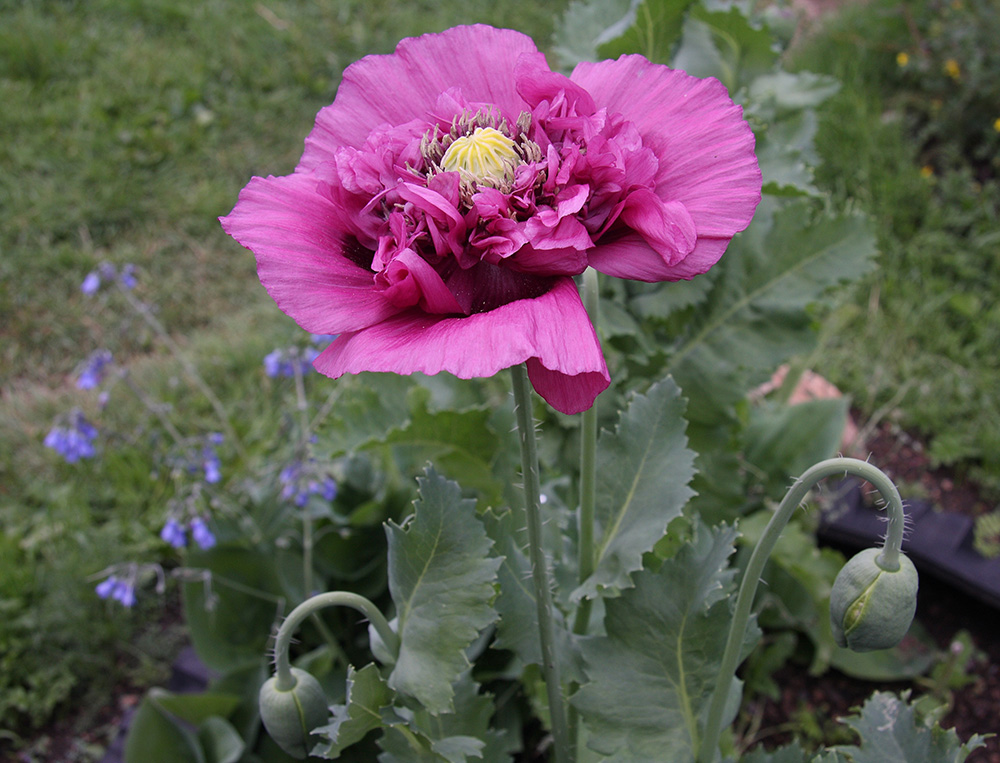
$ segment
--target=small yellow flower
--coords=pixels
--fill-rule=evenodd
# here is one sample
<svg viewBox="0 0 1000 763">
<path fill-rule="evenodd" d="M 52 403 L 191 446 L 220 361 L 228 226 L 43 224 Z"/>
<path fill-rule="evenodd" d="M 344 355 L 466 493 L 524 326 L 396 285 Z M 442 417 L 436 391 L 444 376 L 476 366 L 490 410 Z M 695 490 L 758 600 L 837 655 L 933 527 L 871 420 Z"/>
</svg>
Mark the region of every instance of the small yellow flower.
<svg viewBox="0 0 1000 763">
<path fill-rule="evenodd" d="M 902 51 L 897 54 L 896 59 L 897 65 L 902 68 L 907 66 L 909 62 L 909 55 L 905 52 Z"/>
<path fill-rule="evenodd" d="M 920 169 L 920 173 L 921 177 L 925 179 L 929 179 L 934 176 L 934 172 L 933 168 L 929 165 L 925 165 Z"/>
<path fill-rule="evenodd" d="M 993 125 L 993 129 L 997 132 L 1000 132 L 1000 118 L 998 118 L 994 121 Z"/>
<path fill-rule="evenodd" d="M 961 70 L 958 62 L 954 59 L 947 59 L 944 64 L 944 70 L 947 75 L 953 79 L 957 80 L 961 75 Z"/>
</svg>

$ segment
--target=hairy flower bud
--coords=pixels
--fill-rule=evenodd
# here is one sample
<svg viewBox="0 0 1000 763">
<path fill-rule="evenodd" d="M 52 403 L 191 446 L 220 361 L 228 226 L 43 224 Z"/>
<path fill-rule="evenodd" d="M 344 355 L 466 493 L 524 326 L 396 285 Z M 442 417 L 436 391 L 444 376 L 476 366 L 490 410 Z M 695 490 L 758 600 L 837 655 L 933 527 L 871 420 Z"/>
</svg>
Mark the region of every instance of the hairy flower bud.
<svg viewBox="0 0 1000 763">
<path fill-rule="evenodd" d="M 837 576 L 831 594 L 830 615 L 834 637 L 839 645 L 859 652 L 891 648 L 900 642 L 907 632 L 915 613 L 918 575 L 911 561 L 901 553 L 898 558 L 900 568 L 894 571 L 883 568 L 878 560 L 883 550 L 871 548 L 860 552 L 848 561 Z"/>
<path fill-rule="evenodd" d="M 306 758 L 311 748 L 310 734 L 312 730 L 324 724 L 328 719 L 328 703 L 318 680 L 307 672 L 296 668 L 290 668 L 295 683 L 290 690 L 279 690 L 277 676 L 270 678 L 261 688 L 259 695 L 259 706 L 262 721 L 269 735 L 287 754 L 298 759 Z"/>
</svg>

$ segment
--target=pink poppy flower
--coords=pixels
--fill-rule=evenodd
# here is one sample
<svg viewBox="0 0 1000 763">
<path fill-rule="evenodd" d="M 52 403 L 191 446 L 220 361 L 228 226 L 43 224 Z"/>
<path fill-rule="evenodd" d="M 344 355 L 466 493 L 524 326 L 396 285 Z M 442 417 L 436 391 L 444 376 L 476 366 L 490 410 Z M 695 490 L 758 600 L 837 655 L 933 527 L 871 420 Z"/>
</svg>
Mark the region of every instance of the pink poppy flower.
<svg viewBox="0 0 1000 763">
<path fill-rule="evenodd" d="M 747 226 L 760 199 L 761 179 L 751 130 L 719 81 L 696 78 L 636 56 L 578 65 L 570 77 L 552 71 L 529 37 L 514 31 L 471 25 L 402 41 L 392 55 L 368 56 L 348 67 L 333 104 L 321 110 L 293 175 L 252 179 L 222 224 L 226 231 L 256 255 L 259 278 L 280 307 L 310 333 L 340 335 L 314 362 L 315 369 L 333 378 L 360 371 L 451 373 L 461 378 L 484 377 L 524 362 L 536 391 L 559 411 L 585 411 L 610 380 L 597 335 L 583 307 L 573 278 L 590 266 L 613 276 L 648 281 L 686 280 L 706 271 L 721 257 L 733 235 Z"/>
</svg>

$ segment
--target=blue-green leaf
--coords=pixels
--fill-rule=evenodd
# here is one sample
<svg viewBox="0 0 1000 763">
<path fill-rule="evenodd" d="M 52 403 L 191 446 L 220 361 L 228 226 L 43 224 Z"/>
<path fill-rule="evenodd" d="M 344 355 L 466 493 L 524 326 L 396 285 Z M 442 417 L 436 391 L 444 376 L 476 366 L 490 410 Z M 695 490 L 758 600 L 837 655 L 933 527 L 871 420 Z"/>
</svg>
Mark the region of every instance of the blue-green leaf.
<svg viewBox="0 0 1000 763">
<path fill-rule="evenodd" d="M 694 474 L 694 454 L 686 447 L 684 401 L 676 384 L 668 378 L 652 386 L 645 395 L 635 395 L 621 416 L 615 432 L 603 432 L 598 444 L 597 476 L 595 572 L 574 593 L 574 597 L 594 597 L 603 589 L 621 590 L 630 586 L 630 574 L 642 568 L 642 555 L 651 550 L 664 534 L 670 521 L 679 515 L 694 492 L 687 486 Z"/>
<path fill-rule="evenodd" d="M 541 665 L 542 660 L 538 627 L 537 604 L 530 576 L 530 565 L 526 551 L 519 540 L 524 521 L 523 510 L 517 511 L 510 510 L 497 514 L 491 511 L 484 516 L 490 536 L 495 540 L 497 553 L 502 556 L 502 563 L 498 570 L 499 593 L 494 605 L 500 616 L 494 648 L 512 651 L 523 664 Z M 561 664 L 562 679 L 569 681 L 580 678 L 579 651 L 575 636 L 571 633 L 561 610 L 556 606 L 554 613 L 556 652 Z"/>
<path fill-rule="evenodd" d="M 153 689 L 147 694 L 132 720 L 125 746 L 124 756 L 127 763 L 207 763 L 203 750 L 197 738 L 190 730 L 173 718 L 159 703 L 159 698 L 167 694 L 163 690 Z"/>
<path fill-rule="evenodd" d="M 554 49 L 560 63 L 565 68 L 570 69 L 581 61 L 597 61 L 600 57 L 598 51 L 600 45 L 621 35 L 634 22 L 634 10 L 636 3 L 631 0 L 575 0 L 569 6 L 561 18 L 553 35 Z"/>
<path fill-rule="evenodd" d="M 964 745 L 953 729 L 944 730 L 937 724 L 918 721 L 912 705 L 908 703 L 908 692 L 900 698 L 891 693 L 875 692 L 864 704 L 859 715 L 846 718 L 843 722 L 860 735 L 860 746 L 841 746 L 834 749 L 853 763 L 962 763 L 972 750 L 983 746 L 984 738 L 976 733 Z"/>
<path fill-rule="evenodd" d="M 398 707 L 385 713 L 386 731 L 378 743 L 384 753 L 379 758 L 380 763 L 463 763 L 468 759 L 480 763 L 509 763 L 511 749 L 517 746 L 517 740 L 506 740 L 504 732 L 492 727 L 491 722 L 497 711 L 492 695 L 483 692 L 466 671 L 455 684 L 455 712 L 433 715 L 424 710 L 412 711 Z"/>
<path fill-rule="evenodd" d="M 750 227 L 734 239 L 718 266 L 711 295 L 693 315 L 686 332 L 666 366 L 683 389 L 691 389 L 688 421 L 714 426 L 730 416 L 731 407 L 742 400 L 748 390 L 768 379 L 777 367 L 794 354 L 811 348 L 816 338 L 810 307 L 827 301 L 831 289 L 872 269 L 875 244 L 867 221 L 859 215 L 817 214 L 810 204 L 798 201 L 779 204 L 764 198 Z"/>
<path fill-rule="evenodd" d="M 401 648 L 398 660 L 389 679 L 390 688 L 416 698 L 433 714 L 452 711 L 453 682 L 470 666 L 464 651 L 483 629 L 495 621 L 496 613 L 491 605 L 500 559 L 489 557 L 492 543 L 475 511 L 475 501 L 463 499 L 459 486 L 428 468 L 426 477 L 419 479 L 420 497 L 415 503 L 415 514 L 399 526 L 391 522 L 387 524 L 389 587 L 397 611 Z"/>
<path fill-rule="evenodd" d="M 382 710 L 392 703 L 392 692 L 373 663 L 357 671 L 349 666 L 347 681 L 347 694 L 345 704 L 332 706 L 332 719 L 330 724 L 313 730 L 313 734 L 329 740 L 329 744 L 318 746 L 311 754 L 333 759 L 337 758 L 344 749 L 358 742 L 370 732 L 383 727 Z"/>
<path fill-rule="evenodd" d="M 584 641 L 582 646 L 590 681 L 572 699 L 590 731 L 589 746 L 614 761 L 692 760 L 700 739 L 700 719 L 710 701 L 730 624 L 729 594 L 734 571 L 726 563 L 733 550 L 736 531 L 724 526 L 709 530 L 699 525 L 692 540 L 657 571 L 646 569 L 634 576 L 635 587 L 624 591 L 620 598 L 606 600 L 606 636 Z M 738 689 L 735 683 L 729 699 L 731 714 L 736 712 Z"/>
<path fill-rule="evenodd" d="M 205 752 L 207 763 L 236 763 L 243 754 L 246 748 L 246 743 L 231 723 L 221 717 L 210 717 L 205 720 L 198 730 L 198 737 Z"/>
<path fill-rule="evenodd" d="M 194 646 L 203 662 L 213 670 L 224 673 L 264 660 L 267 643 L 276 614 L 275 603 L 282 593 L 278 586 L 278 576 L 272 559 L 262 552 L 228 546 L 217 546 L 208 551 L 189 556 L 189 568 L 206 570 L 206 579 L 185 583 L 183 588 L 185 616 Z M 271 601 L 245 592 L 246 587 L 273 597 Z M 239 581 L 241 588 L 232 587 L 228 581 Z"/>
</svg>

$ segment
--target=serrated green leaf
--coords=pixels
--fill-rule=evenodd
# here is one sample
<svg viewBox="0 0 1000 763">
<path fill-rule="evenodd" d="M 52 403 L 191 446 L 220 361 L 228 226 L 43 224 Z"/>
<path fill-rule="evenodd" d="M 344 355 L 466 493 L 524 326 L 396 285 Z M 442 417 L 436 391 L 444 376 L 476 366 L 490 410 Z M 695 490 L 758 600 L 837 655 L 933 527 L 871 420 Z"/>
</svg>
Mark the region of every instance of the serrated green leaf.
<svg viewBox="0 0 1000 763">
<path fill-rule="evenodd" d="M 573 594 L 573 598 L 596 597 L 602 589 L 620 590 L 630 586 L 630 574 L 642 568 L 642 555 L 650 551 L 665 533 L 670 521 L 681 514 L 693 491 L 687 486 L 694 474 L 694 453 L 686 447 L 684 409 L 685 403 L 676 384 L 669 377 L 651 387 L 645 395 L 635 395 L 621 416 L 615 432 L 604 432 L 598 441 L 597 463 L 595 572 Z"/>
<path fill-rule="evenodd" d="M 750 423 L 745 432 L 745 454 L 748 461 L 764 476 L 764 485 L 768 495 L 781 497 L 793 478 L 821 460 L 832 457 L 840 451 L 850 400 L 842 398 L 811 400 L 795 405 L 773 404 L 765 403 L 752 409 Z"/>
<path fill-rule="evenodd" d="M 665 760 L 680 762 L 692 760 L 700 739 L 699 720 L 710 701 L 727 636 L 730 619 L 729 593 L 734 572 L 726 563 L 733 550 L 736 531 L 723 526 L 709 530 L 701 525 L 692 540 L 657 571 L 646 569 L 634 576 L 634 587 L 623 592 L 621 598 L 606 600 L 606 636 L 584 641 L 582 646 L 590 681 L 571 700 L 583 717 L 590 734 L 589 746 L 614 761 Z M 730 711 L 735 714 L 737 703 L 735 693 L 730 696 Z"/>
<path fill-rule="evenodd" d="M 475 511 L 475 501 L 463 499 L 459 486 L 428 468 L 424 478 L 419 479 L 420 497 L 414 504 L 416 513 L 401 526 L 387 523 L 389 588 L 396 607 L 401 643 L 399 658 L 389 678 L 389 686 L 416 699 L 433 714 L 452 711 L 453 682 L 470 665 L 464 651 L 483 629 L 495 620 L 496 613 L 491 605 L 498 568 L 502 560 L 489 556 L 492 543 Z"/>
<path fill-rule="evenodd" d="M 693 76 L 718 78 L 734 94 L 759 76 L 772 71 L 779 58 L 773 38 L 768 29 L 754 25 L 738 7 L 732 6 L 723 10 L 709 10 L 703 3 L 694 6 L 684 24 L 681 42 L 671 63 L 674 68 L 682 69 Z"/>
<path fill-rule="evenodd" d="M 762 120 L 772 121 L 787 113 L 816 108 L 839 91 L 840 83 L 833 77 L 805 71 L 793 73 L 782 71 L 778 71 L 756 77 L 748 88 L 747 98 L 750 112 Z"/>
<path fill-rule="evenodd" d="M 536 599 L 530 576 L 530 564 L 526 553 L 518 539 L 523 521 L 523 512 L 506 511 L 499 514 L 489 511 L 484 516 L 490 536 L 494 539 L 497 553 L 501 555 L 502 563 L 498 569 L 499 593 L 494 605 L 500 617 L 494 648 L 512 651 L 525 665 L 541 665 L 542 659 L 539 637 Z M 562 678 L 567 681 L 577 680 L 582 677 L 577 640 L 568 627 L 563 612 L 557 606 L 553 613 L 557 656 L 560 661 Z"/>
<path fill-rule="evenodd" d="M 799 201 L 780 204 L 765 198 L 749 228 L 734 239 L 719 265 L 711 296 L 692 317 L 686 334 L 666 365 L 682 388 L 698 392 L 689 396 L 688 421 L 704 426 L 715 426 L 732 416 L 732 406 L 741 401 L 748 390 L 770 377 L 776 367 L 793 355 L 811 348 L 816 338 L 809 307 L 826 301 L 832 287 L 861 275 L 871 269 L 876 246 L 867 221 L 859 215 L 818 214 L 808 203 Z"/>
<path fill-rule="evenodd" d="M 432 393 L 424 387 L 415 387 L 408 392 L 410 412 L 405 425 L 387 433 L 381 442 L 395 447 L 400 457 L 420 465 L 430 461 L 456 479 L 463 487 L 480 491 L 488 502 L 498 502 L 503 488 L 493 476 L 492 467 L 500 441 L 490 424 L 493 411 L 485 405 L 458 410 L 433 411 L 428 408 Z"/>
<path fill-rule="evenodd" d="M 370 664 L 358 671 L 349 666 L 346 684 L 347 690 L 345 704 L 332 706 L 332 723 L 312 730 L 314 735 L 329 740 L 329 744 L 319 744 L 311 754 L 335 760 L 344 749 L 358 742 L 370 732 L 383 727 L 382 710 L 392 702 L 392 692 L 374 664 Z"/>
<path fill-rule="evenodd" d="M 859 715 L 842 720 L 861 737 L 860 747 L 840 746 L 833 749 L 855 763 L 962 763 L 973 749 L 984 746 L 983 736 L 976 734 L 963 744 L 953 729 L 945 730 L 935 723 L 929 726 L 918 722 L 912 705 L 908 704 L 908 692 L 901 697 L 889 693 L 875 692 L 864 704 Z"/>
<path fill-rule="evenodd" d="M 455 712 L 433 715 L 424 710 L 411 711 L 399 708 L 387 719 L 386 732 L 378 744 L 384 753 L 378 757 L 381 763 L 462 763 L 467 760 L 474 760 L 480 763 L 509 763 L 512 743 L 504 738 L 505 734 L 491 727 L 491 720 L 497 712 L 492 695 L 483 692 L 466 671 L 455 684 Z"/>
<path fill-rule="evenodd" d="M 379 441 L 391 430 L 405 426 L 412 410 L 407 396 L 414 383 L 410 377 L 385 373 L 366 373 L 339 380 L 337 383 L 343 386 L 343 391 L 328 422 L 325 434 L 326 445 L 331 448 L 331 455 L 337 455 L 355 450 Z"/>
<path fill-rule="evenodd" d="M 788 196 L 801 195 L 819 195 L 813 183 L 813 168 L 821 162 L 813 144 L 819 123 L 815 108 L 839 90 L 839 83 L 833 78 L 808 72 L 793 73 L 778 71 L 757 77 L 750 83 L 744 98 L 744 113 L 755 129 L 756 139 L 755 151 L 762 171 L 765 193 Z"/>
</svg>

